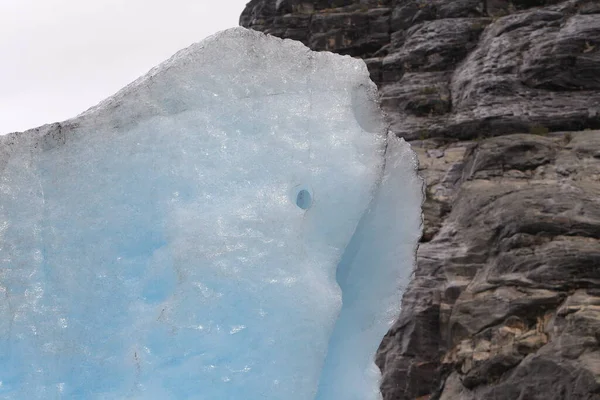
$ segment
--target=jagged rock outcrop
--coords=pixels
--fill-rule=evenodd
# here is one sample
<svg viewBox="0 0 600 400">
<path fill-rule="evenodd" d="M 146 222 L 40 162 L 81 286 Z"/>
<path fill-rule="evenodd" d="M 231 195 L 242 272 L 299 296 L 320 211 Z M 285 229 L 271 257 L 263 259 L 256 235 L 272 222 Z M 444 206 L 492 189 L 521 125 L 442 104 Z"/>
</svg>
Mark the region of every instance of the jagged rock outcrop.
<svg viewBox="0 0 600 400">
<path fill-rule="evenodd" d="M 433 139 L 412 143 L 420 157 L 428 183 L 429 202 L 442 204 L 436 209 L 450 209 L 440 226 L 419 248 L 416 274 L 405 294 L 401 316 L 382 343 L 377 361 L 386 375 L 381 389 L 392 399 L 412 399 L 437 393 L 444 399 L 595 399 L 600 397 L 600 164 L 600 130 L 546 135 L 514 134 L 477 141 L 452 143 L 441 146 Z M 441 216 L 425 207 L 428 221 L 437 221 Z M 430 222 L 426 227 L 432 230 L 435 225 Z"/>
<path fill-rule="evenodd" d="M 415 274 L 404 295 L 401 315 L 382 343 L 376 360 L 383 372 L 382 391 L 385 400 L 520 400 L 600 399 L 600 0 L 512 0 L 251 0 L 240 18 L 241 25 L 282 37 L 300 40 L 314 50 L 327 50 L 363 58 L 382 94 L 382 105 L 395 132 L 409 140 L 420 157 L 421 172 L 427 183 L 424 231 Z"/>
</svg>

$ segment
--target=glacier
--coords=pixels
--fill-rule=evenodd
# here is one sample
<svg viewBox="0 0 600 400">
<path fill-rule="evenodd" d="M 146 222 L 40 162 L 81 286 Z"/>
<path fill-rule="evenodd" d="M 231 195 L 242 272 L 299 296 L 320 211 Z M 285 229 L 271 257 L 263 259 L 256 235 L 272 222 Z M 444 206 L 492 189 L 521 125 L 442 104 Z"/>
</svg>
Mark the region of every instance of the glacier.
<svg viewBox="0 0 600 400">
<path fill-rule="evenodd" d="M 363 61 L 324 52 L 313 52 L 300 43 L 234 27 L 183 50 L 113 96 L 71 120 L 0 137 L 0 399 L 56 399 L 365 400 L 381 398 L 378 388 L 379 372 L 372 361 L 378 344 L 399 311 L 401 291 L 413 269 L 421 222 L 422 183 L 417 174 L 417 161 L 409 145 L 389 132 L 377 102 L 377 92 Z"/>
</svg>

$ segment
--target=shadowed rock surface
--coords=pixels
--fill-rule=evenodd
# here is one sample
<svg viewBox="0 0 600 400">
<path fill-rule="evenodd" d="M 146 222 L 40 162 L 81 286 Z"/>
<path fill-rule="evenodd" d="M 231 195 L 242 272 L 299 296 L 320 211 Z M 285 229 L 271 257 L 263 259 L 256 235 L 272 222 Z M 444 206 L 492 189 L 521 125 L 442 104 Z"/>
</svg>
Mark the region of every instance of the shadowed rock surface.
<svg viewBox="0 0 600 400">
<path fill-rule="evenodd" d="M 382 392 L 385 400 L 543 400 L 600 399 L 600 1 L 506 0 L 318 0 L 251 0 L 240 18 L 241 25 L 279 36 L 299 40 L 316 50 L 326 50 L 363 58 L 380 89 L 382 105 L 395 132 L 410 141 L 419 157 L 421 172 L 427 183 L 427 197 L 424 207 L 424 230 L 413 280 L 404 293 L 402 313 L 381 344 L 376 361 L 383 371 Z"/>
</svg>

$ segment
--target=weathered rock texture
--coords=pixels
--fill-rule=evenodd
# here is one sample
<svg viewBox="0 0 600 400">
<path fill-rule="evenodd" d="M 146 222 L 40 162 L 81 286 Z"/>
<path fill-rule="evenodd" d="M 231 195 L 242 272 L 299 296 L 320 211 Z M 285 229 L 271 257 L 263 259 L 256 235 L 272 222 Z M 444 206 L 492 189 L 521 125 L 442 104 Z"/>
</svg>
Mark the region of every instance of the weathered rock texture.
<svg viewBox="0 0 600 400">
<path fill-rule="evenodd" d="M 382 391 L 385 400 L 547 400 L 600 400 L 600 1 L 512 0 L 251 0 L 240 18 L 241 25 L 282 37 L 300 40 L 315 50 L 327 50 L 364 58 L 382 94 L 382 103 L 394 130 L 411 142 L 418 155 L 427 185 L 424 232 L 413 280 L 404 294 L 402 314 L 382 342 L 376 361 L 383 371 Z"/>
</svg>

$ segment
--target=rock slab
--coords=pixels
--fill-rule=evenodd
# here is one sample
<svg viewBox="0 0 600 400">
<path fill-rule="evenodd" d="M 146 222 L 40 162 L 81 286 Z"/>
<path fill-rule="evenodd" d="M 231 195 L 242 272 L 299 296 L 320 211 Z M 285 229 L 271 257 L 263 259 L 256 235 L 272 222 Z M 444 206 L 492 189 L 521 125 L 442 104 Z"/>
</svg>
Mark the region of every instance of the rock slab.
<svg viewBox="0 0 600 400">
<path fill-rule="evenodd" d="M 381 92 L 381 102 L 394 132 L 410 141 L 419 156 L 421 172 L 427 183 L 423 233 L 414 277 L 404 294 L 402 313 L 379 347 L 377 362 L 383 372 L 382 391 L 385 400 L 573 399 L 600 400 L 600 3 L 596 0 L 378 0 L 319 0 L 251 0 L 240 17 L 241 25 L 282 37 L 300 40 L 314 50 L 331 51 L 363 58 Z"/>
</svg>

